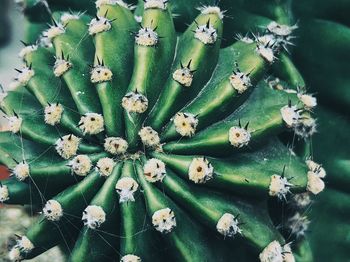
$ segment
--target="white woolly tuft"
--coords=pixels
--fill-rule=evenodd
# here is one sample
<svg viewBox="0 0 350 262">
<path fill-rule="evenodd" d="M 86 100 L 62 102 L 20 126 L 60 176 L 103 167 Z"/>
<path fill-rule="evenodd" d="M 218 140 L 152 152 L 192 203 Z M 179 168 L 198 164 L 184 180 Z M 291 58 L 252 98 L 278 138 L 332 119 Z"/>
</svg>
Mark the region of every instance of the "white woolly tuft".
<svg viewBox="0 0 350 262">
<path fill-rule="evenodd" d="M 174 212 L 169 208 L 163 208 L 165 209 L 161 209 L 155 212 L 154 213 L 152 217 L 152 223 L 156 230 L 164 234 L 169 233 L 176 227 L 176 220 Z"/>
<path fill-rule="evenodd" d="M 324 182 L 319 175 L 313 172 L 314 171 L 309 171 L 307 174 L 308 181 L 307 184 L 307 190 L 315 195 L 316 195 L 323 191 L 325 187 L 325 183 Z"/>
<path fill-rule="evenodd" d="M 104 146 L 105 151 L 106 151 L 114 155 L 118 155 L 126 153 L 126 152 L 128 148 L 128 144 L 126 140 L 120 137 L 108 137 L 105 139 Z"/>
<path fill-rule="evenodd" d="M 312 201 L 309 193 L 307 192 L 303 193 L 295 194 L 292 198 L 293 203 L 296 207 L 300 208 L 304 208 L 311 204 Z"/>
<path fill-rule="evenodd" d="M 78 20 L 80 19 L 80 15 L 76 14 L 73 14 L 66 12 L 64 13 L 63 13 L 60 19 L 63 26 L 66 26 L 70 21 L 74 20 Z"/>
<path fill-rule="evenodd" d="M 123 256 L 120 261 L 121 262 L 141 262 L 141 258 L 137 256 L 132 254 L 128 254 L 128 255 Z"/>
<path fill-rule="evenodd" d="M 272 20 L 267 26 L 268 31 L 276 35 L 285 37 L 286 36 L 290 35 L 297 27 L 296 25 L 292 26 L 278 24 L 277 22 L 273 21 Z"/>
<path fill-rule="evenodd" d="M 99 159 L 96 165 L 96 170 L 98 171 L 101 176 L 105 176 L 106 177 L 110 176 L 116 164 L 114 160 L 111 158 L 106 157 Z"/>
<path fill-rule="evenodd" d="M 287 193 L 291 192 L 290 191 L 290 187 L 294 185 L 290 183 L 286 177 L 280 176 L 275 174 L 271 176 L 271 179 L 269 187 L 269 195 L 272 196 L 276 196 L 281 200 L 286 198 Z"/>
<path fill-rule="evenodd" d="M 279 242 L 275 240 L 275 241 L 271 242 L 260 254 L 259 257 L 261 262 L 295 262 L 295 260 L 289 244 L 287 244 L 282 247 L 279 243 Z"/>
<path fill-rule="evenodd" d="M 149 126 L 146 126 L 141 129 L 138 134 L 139 134 L 140 137 L 142 142 L 146 147 L 155 148 L 159 146 L 160 144 L 160 139 L 158 133 Z"/>
<path fill-rule="evenodd" d="M 190 113 L 184 113 L 180 112 L 176 114 L 173 121 L 175 126 L 176 132 L 180 134 L 181 136 L 185 136 L 190 137 L 194 135 L 198 124 L 198 120 L 195 115 L 194 115 Z"/>
<path fill-rule="evenodd" d="M 120 203 L 122 203 L 130 201 L 135 201 L 134 194 L 138 189 L 139 185 L 138 184 L 133 178 L 129 177 L 124 177 L 120 179 L 119 179 L 117 183 L 116 184 L 116 190 L 120 197 L 119 202 Z"/>
<path fill-rule="evenodd" d="M 93 68 L 90 73 L 91 75 L 90 79 L 92 83 L 98 83 L 110 81 L 112 80 L 113 74 L 111 70 L 107 67 L 106 66 L 98 65 Z"/>
<path fill-rule="evenodd" d="M 60 77 L 65 73 L 72 67 L 72 63 L 66 60 L 62 59 L 56 59 L 53 70 L 56 77 Z"/>
<path fill-rule="evenodd" d="M 152 158 L 153 159 L 149 159 L 145 164 L 143 168 L 144 175 L 146 180 L 149 182 L 153 183 L 158 181 L 162 181 L 164 178 L 166 174 L 166 171 L 164 162 L 158 159 Z"/>
<path fill-rule="evenodd" d="M 0 202 L 2 203 L 8 200 L 9 200 L 9 194 L 8 187 L 5 185 L 0 184 Z"/>
<path fill-rule="evenodd" d="M 159 38 L 157 32 L 156 32 L 152 29 L 148 27 L 144 27 L 146 28 L 141 28 L 138 32 L 135 37 L 135 43 L 141 46 L 154 46 L 158 44 Z"/>
<path fill-rule="evenodd" d="M 139 16 L 135 15 L 134 18 L 137 23 L 141 23 L 142 21 L 142 16 Z"/>
<path fill-rule="evenodd" d="M 243 232 L 242 231 L 239 227 L 239 223 L 237 219 L 235 216 L 229 213 L 224 213 L 226 214 L 223 214 L 217 223 L 216 227 L 218 232 L 226 237 L 234 237 L 237 233 L 241 234 Z"/>
<path fill-rule="evenodd" d="M 319 164 L 310 159 L 306 160 L 305 162 L 309 169 L 311 171 L 318 175 L 320 178 L 324 178 L 326 176 L 326 172 L 324 168 Z"/>
<path fill-rule="evenodd" d="M 310 223 L 309 218 L 308 220 L 307 216 L 303 216 L 298 212 L 296 212 L 293 216 L 288 219 L 286 223 L 288 228 L 291 233 L 292 234 L 298 238 L 305 235 L 306 232 Z"/>
<path fill-rule="evenodd" d="M 88 30 L 90 35 L 93 35 L 110 30 L 111 28 L 111 24 L 110 20 L 104 17 L 99 16 L 96 18 L 94 18 L 90 21 Z"/>
<path fill-rule="evenodd" d="M 103 131 L 104 129 L 104 120 L 102 115 L 97 113 L 86 113 L 86 114 L 82 116 L 79 122 L 79 126 L 81 130 L 82 130 L 84 134 L 88 134 L 93 135 L 97 134 Z"/>
<path fill-rule="evenodd" d="M 168 0 L 145 0 L 144 3 L 144 7 L 145 11 L 147 9 L 160 9 L 165 10 L 167 8 L 167 4 Z"/>
<path fill-rule="evenodd" d="M 237 71 L 237 72 L 235 71 L 230 77 L 229 79 L 230 83 L 235 90 L 240 94 L 244 93 L 252 84 L 251 85 L 251 81 L 248 75 L 244 73 Z"/>
<path fill-rule="evenodd" d="M 22 124 L 22 118 L 18 116 L 15 115 L 15 116 L 6 117 L 8 121 L 8 127 L 9 131 L 10 131 L 15 134 L 19 132 Z"/>
<path fill-rule="evenodd" d="M 19 181 L 23 181 L 30 176 L 30 169 L 28 164 L 24 161 L 16 165 L 13 169 L 12 173 Z"/>
<path fill-rule="evenodd" d="M 238 126 L 234 126 L 230 128 L 229 133 L 229 141 L 231 145 L 237 148 L 240 148 L 244 146 L 248 145 L 249 142 L 251 138 L 251 135 L 249 131 L 244 128 Z"/>
<path fill-rule="evenodd" d="M 51 27 L 47 30 L 43 32 L 43 36 L 50 42 L 56 37 L 64 33 L 65 33 L 65 29 L 63 25 L 61 24 L 56 25 L 58 26 L 49 26 Z"/>
<path fill-rule="evenodd" d="M 106 215 L 102 207 L 94 205 L 89 205 L 83 212 L 82 220 L 84 224 L 84 226 L 86 226 L 91 229 L 96 229 L 100 227 L 102 223 L 104 223 L 106 219 Z"/>
<path fill-rule="evenodd" d="M 205 25 L 197 26 L 196 31 L 195 29 L 194 37 L 200 41 L 204 44 L 213 44 L 216 42 L 217 38 L 217 32 L 216 30 L 209 22 Z"/>
<path fill-rule="evenodd" d="M 58 201 L 54 200 L 50 200 L 48 201 L 47 201 L 43 209 L 43 213 L 46 219 L 47 219 L 50 221 L 59 221 L 63 215 L 63 210 L 61 205 Z"/>
<path fill-rule="evenodd" d="M 60 123 L 62 115 L 62 114 L 64 110 L 63 106 L 61 104 L 55 103 L 57 104 L 49 104 L 49 105 L 45 107 L 44 112 L 45 115 L 44 116 L 45 123 L 53 126 Z"/>
<path fill-rule="evenodd" d="M 301 117 L 301 116 L 298 110 L 297 106 L 293 105 L 286 105 L 280 109 L 281 115 L 283 120 L 287 126 L 287 127 L 292 128 L 290 127 L 295 127 L 296 125 L 299 121 Z"/>
<path fill-rule="evenodd" d="M 223 11 L 217 6 L 204 6 L 197 8 L 201 13 L 202 14 L 214 14 L 218 15 L 218 17 L 222 20 L 223 20 L 225 11 Z"/>
<path fill-rule="evenodd" d="M 210 162 L 204 157 L 199 157 L 197 158 L 193 158 L 193 159 L 189 167 L 188 173 L 189 179 L 195 183 L 204 183 L 213 178 L 213 175 L 214 169 Z"/>
<path fill-rule="evenodd" d="M 15 81 L 13 85 L 18 86 L 23 85 L 27 85 L 27 84 L 30 80 L 35 74 L 34 70 L 30 67 L 24 66 L 20 70 L 16 70 L 18 71 L 18 75 L 16 76 Z"/>
<path fill-rule="evenodd" d="M 260 56 L 264 58 L 267 62 L 271 63 L 274 62 L 275 58 L 274 51 L 271 47 L 262 45 L 263 44 L 258 44 L 256 50 Z"/>
<path fill-rule="evenodd" d="M 65 159 L 68 159 L 75 155 L 76 155 L 79 145 L 81 139 L 71 134 L 70 135 L 66 135 L 56 141 L 55 146 L 55 148 L 58 154 Z"/>
<path fill-rule="evenodd" d="M 22 236 L 17 242 L 15 246 L 10 250 L 8 257 L 11 261 L 16 261 L 14 262 L 22 261 L 23 259 L 23 254 L 26 254 L 30 252 L 34 249 L 34 245 L 32 243 L 26 236 Z"/>
<path fill-rule="evenodd" d="M 175 70 L 172 76 L 174 80 L 181 84 L 182 85 L 186 87 L 190 87 L 192 83 L 193 79 L 193 73 L 189 68 L 185 67 L 184 67 L 180 69 Z"/>
<path fill-rule="evenodd" d="M 36 51 L 38 47 L 37 45 L 28 45 L 23 48 L 21 50 L 18 55 L 19 57 L 23 59 L 29 54 L 32 52 Z"/>
<path fill-rule="evenodd" d="M 303 103 L 305 108 L 309 110 L 317 106 L 317 100 L 313 95 L 309 94 L 303 94 L 299 93 L 298 96 L 299 100 Z"/>
<path fill-rule="evenodd" d="M 75 174 L 79 176 L 86 176 L 89 172 L 91 170 L 92 164 L 90 158 L 86 155 L 78 155 L 75 157 L 69 162 L 69 166 L 71 167 L 71 171 Z"/>
<path fill-rule="evenodd" d="M 295 134 L 305 139 L 310 137 L 315 133 L 317 132 L 317 127 L 316 120 L 313 118 L 309 116 L 305 115 L 306 116 L 302 116 L 297 123 L 294 128 Z"/>
<path fill-rule="evenodd" d="M 143 113 L 147 110 L 148 106 L 148 99 L 143 95 L 139 93 L 131 92 L 129 92 L 123 97 L 122 102 L 122 106 L 127 112 L 132 113 Z"/>
</svg>

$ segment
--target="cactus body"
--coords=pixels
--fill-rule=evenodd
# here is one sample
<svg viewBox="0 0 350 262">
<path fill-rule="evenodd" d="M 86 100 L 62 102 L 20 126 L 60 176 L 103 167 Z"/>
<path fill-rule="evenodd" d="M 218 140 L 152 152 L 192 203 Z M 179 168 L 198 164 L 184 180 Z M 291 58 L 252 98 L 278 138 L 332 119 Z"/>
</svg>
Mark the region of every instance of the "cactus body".
<svg viewBox="0 0 350 262">
<path fill-rule="evenodd" d="M 222 6 L 228 8 L 227 13 L 215 4 L 200 7 L 196 1 L 141 0 L 133 14 L 131 6 L 121 1 L 97 0 L 96 7 L 89 1 L 48 1 L 37 3 L 22 1 L 24 11 L 33 27 L 53 19 L 52 25 L 40 35 L 38 43 L 27 43 L 22 54 L 24 65 L 0 104 L 9 124 L 8 131 L 0 133 L 0 162 L 9 168 L 14 177 L 0 183 L 0 202 L 7 204 L 30 204 L 42 208 L 41 216 L 16 243 L 10 251 L 10 258 L 16 261 L 35 257 L 56 245 L 70 242 L 68 261 L 231 261 L 233 256 L 239 261 L 310 261 L 313 257 L 305 232 L 308 220 L 295 231 L 290 225 L 301 220 L 294 212 L 304 212 L 309 205 L 308 200 L 323 190 L 325 169 L 309 157 L 308 147 L 316 128 L 313 109 L 317 104 L 314 97 L 306 93 L 304 80 L 288 51 L 293 41 L 295 26 L 290 1 L 261 1 L 262 8 L 257 10 L 252 1 L 222 1 Z M 333 164 L 346 169 L 348 162 L 340 160 Z M 231 22 L 230 15 L 237 16 L 237 20 Z M 75 11 L 67 14 L 68 7 Z M 285 225 L 284 214 L 289 222 Z"/>
</svg>

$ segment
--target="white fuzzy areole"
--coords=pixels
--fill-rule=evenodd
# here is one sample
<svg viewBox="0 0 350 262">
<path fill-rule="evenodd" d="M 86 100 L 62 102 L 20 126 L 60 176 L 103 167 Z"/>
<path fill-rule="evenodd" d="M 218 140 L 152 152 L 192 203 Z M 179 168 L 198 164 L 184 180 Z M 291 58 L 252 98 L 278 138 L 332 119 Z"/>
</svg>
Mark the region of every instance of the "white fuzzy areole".
<svg viewBox="0 0 350 262">
<path fill-rule="evenodd" d="M 30 169 L 28 164 L 24 161 L 16 165 L 13 169 L 12 173 L 19 181 L 23 181 L 30 176 Z"/>
<path fill-rule="evenodd" d="M 311 204 L 312 201 L 309 193 L 307 192 L 303 193 L 295 194 L 292 199 L 294 205 L 300 208 L 304 208 Z"/>
<path fill-rule="evenodd" d="M 174 71 L 173 76 L 172 74 L 173 79 L 182 85 L 186 87 L 190 87 L 192 83 L 193 79 L 193 74 L 189 68 L 185 67 L 184 68 L 176 69 L 178 70 Z"/>
<path fill-rule="evenodd" d="M 66 135 L 56 141 L 55 146 L 55 148 L 58 154 L 65 159 L 68 159 L 75 155 L 76 155 L 79 145 L 81 139 L 71 134 L 70 135 Z"/>
<path fill-rule="evenodd" d="M 166 170 L 164 162 L 158 159 L 152 158 L 153 159 L 149 159 L 145 164 L 143 168 L 144 175 L 146 180 L 149 182 L 153 183 L 158 181 L 162 181 L 164 178 L 166 174 Z"/>
<path fill-rule="evenodd" d="M 305 115 L 301 117 L 295 126 L 294 129 L 296 135 L 305 139 L 310 137 L 315 133 L 317 132 L 317 126 L 316 121 L 314 118 Z"/>
<path fill-rule="evenodd" d="M 128 255 L 123 256 L 120 261 L 121 262 L 141 262 L 141 258 L 137 256 L 132 254 L 128 254 Z"/>
<path fill-rule="evenodd" d="M 145 0 L 144 3 L 144 7 L 145 11 L 147 9 L 159 9 L 166 10 L 167 6 L 167 2 L 169 2 L 166 0 Z"/>
<path fill-rule="evenodd" d="M 176 114 L 173 121 L 175 126 L 176 132 L 180 134 L 181 136 L 185 136 L 190 137 L 194 135 L 198 124 L 198 119 L 193 114 L 189 113 L 184 113 L 180 112 Z"/>
<path fill-rule="evenodd" d="M 216 42 L 217 38 L 217 32 L 215 28 L 210 24 L 208 25 L 210 26 L 205 25 L 197 26 L 196 31 L 195 29 L 194 37 L 206 45 L 209 44 L 213 44 Z"/>
<path fill-rule="evenodd" d="M 35 74 L 34 70 L 26 66 L 22 68 L 19 71 L 18 75 L 16 77 L 16 81 L 17 81 L 19 85 L 27 85 L 27 84 L 30 80 Z"/>
<path fill-rule="evenodd" d="M 69 162 L 69 166 L 71 167 L 72 174 L 73 173 L 79 176 L 85 176 L 89 173 L 90 169 L 91 171 L 92 163 L 90 159 L 87 155 L 77 155 Z"/>
<path fill-rule="evenodd" d="M 9 200 L 9 194 L 8 187 L 5 185 L 0 184 L 0 202 L 2 203 L 8 200 Z"/>
<path fill-rule="evenodd" d="M 134 194 L 138 189 L 139 185 L 138 184 L 133 178 L 129 177 L 123 177 L 117 181 L 115 188 L 120 197 L 119 202 L 120 203 L 122 203 L 130 201 L 134 202 L 135 201 Z"/>
<path fill-rule="evenodd" d="M 126 153 L 126 152 L 128 148 L 128 144 L 126 140 L 120 137 L 108 137 L 105 139 L 104 146 L 105 151 L 106 151 L 114 155 L 118 155 Z"/>
<path fill-rule="evenodd" d="M 101 8 L 101 6 L 106 5 L 115 5 L 116 1 L 114 0 L 98 0 L 96 1 L 95 2 L 96 8 Z"/>
<path fill-rule="evenodd" d="M 141 28 L 138 32 L 135 37 L 135 41 L 137 45 L 144 46 L 156 46 L 159 40 L 158 34 L 152 29 L 148 27 L 144 27 L 146 28 Z"/>
<path fill-rule="evenodd" d="M 48 200 L 45 205 L 43 209 L 43 213 L 46 219 L 50 221 L 59 221 L 63 215 L 63 209 L 61 205 L 58 201 L 54 200 Z"/>
<path fill-rule="evenodd" d="M 104 131 L 104 120 L 102 115 L 97 113 L 86 113 L 86 114 L 82 116 L 79 122 L 79 127 L 83 132 L 84 134 L 88 134 L 93 135 L 97 134 L 103 131 Z"/>
<path fill-rule="evenodd" d="M 65 33 L 65 29 L 63 25 L 61 24 L 56 25 L 58 26 L 50 26 L 50 28 L 44 32 L 43 31 L 43 36 L 50 42 L 56 37 L 64 33 Z"/>
<path fill-rule="evenodd" d="M 289 183 L 287 178 L 275 174 L 271 176 L 271 179 L 269 187 L 269 195 L 272 196 L 277 196 L 280 200 L 285 199 L 286 195 L 286 194 L 290 192 L 290 187 L 294 185 L 290 183 Z"/>
<path fill-rule="evenodd" d="M 265 246 L 264 250 L 259 254 L 259 258 L 261 262 L 284 262 L 283 253 L 282 255 L 283 249 L 279 242 L 275 240 L 276 241 L 271 242 L 266 248 Z"/>
<path fill-rule="evenodd" d="M 22 236 L 17 242 L 17 244 L 21 252 L 29 252 L 34 249 L 34 245 L 33 244 L 26 236 Z"/>
<path fill-rule="evenodd" d="M 276 35 L 285 37 L 286 36 L 290 35 L 293 31 L 293 30 L 297 28 L 296 24 L 295 26 L 293 26 L 283 25 L 278 23 L 274 21 L 271 21 L 267 26 L 268 31 Z"/>
<path fill-rule="evenodd" d="M 193 158 L 189 167 L 188 173 L 189 179 L 195 183 L 205 183 L 209 180 L 213 178 L 214 169 L 210 162 L 204 157 L 196 157 L 198 158 Z"/>
<path fill-rule="evenodd" d="M 147 110 L 148 106 L 148 99 L 143 95 L 139 93 L 132 92 L 128 92 L 123 98 L 122 101 L 122 106 L 127 112 L 132 113 L 143 113 Z"/>
<path fill-rule="evenodd" d="M 231 145 L 237 148 L 241 148 L 244 146 L 248 145 L 249 142 L 251 138 L 251 135 L 249 131 L 244 128 L 236 126 L 234 126 L 230 128 L 229 133 L 229 141 Z"/>
<path fill-rule="evenodd" d="M 99 159 L 96 165 L 96 168 L 100 175 L 106 177 L 110 176 L 116 164 L 116 162 L 111 158 L 106 157 Z"/>
<path fill-rule="evenodd" d="M 108 19 L 104 17 L 98 16 L 98 18 L 93 18 L 90 22 L 88 31 L 90 35 L 93 35 L 110 30 L 111 28 L 111 23 Z"/>
<path fill-rule="evenodd" d="M 100 227 L 102 223 L 104 223 L 106 219 L 106 215 L 102 207 L 94 205 L 90 205 L 83 211 L 82 220 L 85 226 L 86 226 L 91 229 L 96 229 Z"/>
<path fill-rule="evenodd" d="M 309 94 L 298 94 L 298 96 L 299 100 L 303 103 L 305 108 L 309 110 L 317 106 L 317 100 L 313 95 Z"/>
<path fill-rule="evenodd" d="M 270 47 L 277 42 L 277 37 L 276 39 L 275 35 L 271 34 L 265 34 L 261 36 L 257 36 L 256 39 L 257 43 L 261 45 L 261 46 Z"/>
<path fill-rule="evenodd" d="M 290 243 L 285 244 L 282 248 L 283 248 L 283 260 L 284 258 L 283 262 L 295 262 L 295 259 L 290 246 Z"/>
<path fill-rule="evenodd" d="M 301 117 L 299 112 L 297 106 L 287 105 L 280 109 L 280 112 L 283 120 L 288 128 L 290 128 L 295 127 L 298 122 L 299 122 L 300 118 Z"/>
<path fill-rule="evenodd" d="M 64 111 L 64 109 L 62 105 L 58 103 L 54 103 L 56 104 L 50 104 L 44 108 L 44 119 L 46 124 L 54 126 L 55 125 L 60 123 L 63 111 Z"/>
<path fill-rule="evenodd" d="M 18 55 L 19 57 L 23 59 L 29 54 L 37 50 L 38 46 L 36 45 L 28 45 L 23 48 L 21 50 Z"/>
<path fill-rule="evenodd" d="M 17 116 L 9 116 L 11 117 L 7 117 L 8 123 L 8 127 L 9 131 L 10 131 L 15 134 L 19 132 L 22 124 L 22 118 Z"/>
<path fill-rule="evenodd" d="M 79 20 L 80 18 L 81 17 L 77 14 L 73 14 L 66 12 L 64 13 L 63 13 L 60 19 L 63 26 L 65 27 L 70 21 L 75 20 Z"/>
<path fill-rule="evenodd" d="M 256 50 L 260 56 L 264 58 L 266 61 L 270 63 L 274 62 L 275 58 L 273 49 L 271 47 L 265 46 L 261 44 L 258 44 Z"/>
<path fill-rule="evenodd" d="M 244 93 L 252 84 L 251 83 L 250 77 L 245 74 L 246 73 L 238 72 L 234 72 L 230 77 L 229 79 L 230 83 L 235 90 L 240 94 Z"/>
<path fill-rule="evenodd" d="M 224 213 L 226 214 L 223 214 L 217 223 L 216 228 L 218 232 L 226 237 L 234 237 L 237 233 L 241 234 L 242 232 L 242 230 L 238 227 L 239 223 L 235 216 L 229 213 Z"/>
<path fill-rule="evenodd" d="M 51 41 L 47 36 L 41 35 L 39 38 L 39 46 L 47 48 L 52 48 L 53 46 L 52 42 Z"/>
<path fill-rule="evenodd" d="M 56 59 L 53 70 L 54 74 L 56 77 L 60 77 L 65 73 L 72 67 L 72 63 L 66 60 L 62 59 Z"/>
<path fill-rule="evenodd" d="M 305 161 L 306 165 L 308 166 L 309 170 L 314 172 L 316 174 L 321 178 L 324 178 L 326 176 L 326 172 L 324 168 L 319 164 L 310 159 L 309 159 Z"/>
<path fill-rule="evenodd" d="M 165 208 L 163 209 L 158 210 L 153 214 L 152 219 L 152 223 L 156 230 L 162 233 L 166 234 L 171 232 L 176 226 L 176 220 L 174 212 L 169 208 Z"/>
<path fill-rule="evenodd" d="M 91 75 L 90 79 L 92 83 L 98 83 L 110 81 L 112 80 L 113 74 L 111 70 L 107 67 L 105 66 L 97 65 L 92 69 L 90 73 Z"/>
<path fill-rule="evenodd" d="M 305 216 L 302 215 L 298 212 L 296 212 L 293 216 L 288 219 L 286 223 L 288 228 L 290 232 L 298 238 L 305 235 L 306 232 L 310 223 L 309 219 Z"/>
<path fill-rule="evenodd" d="M 222 21 L 224 17 L 224 11 L 220 11 L 222 10 L 217 6 L 204 6 L 197 8 L 201 13 L 202 14 L 206 15 L 209 14 L 216 14 Z"/>
<path fill-rule="evenodd" d="M 15 246 L 9 251 L 8 256 L 9 260 L 16 262 L 22 261 L 23 259 L 22 254 L 21 256 L 21 252 L 18 246 Z"/>
<path fill-rule="evenodd" d="M 145 126 L 147 127 L 143 127 L 138 133 L 141 139 L 142 143 L 146 146 L 151 148 L 155 148 L 160 145 L 160 139 L 158 133 L 149 126 Z"/>
<path fill-rule="evenodd" d="M 307 184 L 307 190 L 315 195 L 316 195 L 323 191 L 325 187 L 325 184 L 323 180 L 316 174 L 312 171 L 309 171 L 307 174 L 308 181 Z"/>
</svg>

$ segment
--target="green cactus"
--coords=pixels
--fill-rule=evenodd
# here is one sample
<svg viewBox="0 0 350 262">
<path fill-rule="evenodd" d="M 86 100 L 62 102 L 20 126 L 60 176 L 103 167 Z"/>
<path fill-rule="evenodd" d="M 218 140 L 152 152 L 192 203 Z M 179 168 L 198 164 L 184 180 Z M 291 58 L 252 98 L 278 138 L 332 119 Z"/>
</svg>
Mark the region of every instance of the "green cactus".
<svg viewBox="0 0 350 262">
<path fill-rule="evenodd" d="M 224 1 L 201 6 L 198 1 L 179 1 L 147 0 L 136 3 L 110 0 L 86 1 L 20 1 L 28 23 L 26 43 L 20 54 L 24 63 L 8 92 L 1 94 L 1 108 L 8 121 L 8 130 L 0 133 L 0 162 L 8 167 L 13 176 L 0 184 L 0 201 L 6 204 L 30 205 L 43 210 L 37 222 L 12 246 L 8 256 L 13 260 L 30 259 L 57 245 L 64 245 L 70 261 L 233 261 L 256 261 L 269 262 L 312 261 L 314 255 L 306 233 L 310 222 L 305 215 L 314 197 L 324 189 L 325 168 L 314 161 L 329 159 L 318 154 L 313 160 L 311 137 L 316 131 L 316 121 L 313 117 L 317 99 L 306 92 L 305 82 L 290 54 L 297 28 L 292 11 L 301 16 L 313 16 L 310 12 L 287 1 L 260 0 L 258 9 L 255 1 Z M 320 31 L 305 36 L 308 24 L 302 25 L 300 44 L 307 46 Z M 348 162 L 340 161 L 343 154 L 335 156 L 339 161 L 326 163 L 348 170 Z M 348 182 L 348 175 L 330 181 L 341 186 Z M 308 54 L 306 49 L 296 52 L 296 62 Z M 51 25 L 39 35 L 40 29 L 51 20 Z M 313 73 L 301 66 L 309 80 Z M 340 95 L 336 89 L 331 96 Z"/>
</svg>

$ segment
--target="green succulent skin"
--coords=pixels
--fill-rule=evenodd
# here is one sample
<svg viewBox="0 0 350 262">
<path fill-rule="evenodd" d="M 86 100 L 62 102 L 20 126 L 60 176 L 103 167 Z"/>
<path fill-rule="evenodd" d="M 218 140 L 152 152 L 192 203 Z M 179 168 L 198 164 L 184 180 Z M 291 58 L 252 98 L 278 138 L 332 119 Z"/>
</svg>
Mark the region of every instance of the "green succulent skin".
<svg viewBox="0 0 350 262">
<path fill-rule="evenodd" d="M 73 243 L 67 261 L 165 261 L 229 261 L 234 257 L 239 261 L 316 261 L 321 257 L 313 251 L 317 245 L 312 235 L 300 231 L 289 234 L 287 222 L 295 212 L 307 212 L 307 207 L 295 207 L 294 197 L 320 193 L 311 184 L 309 173 L 317 175 L 321 167 L 310 169 L 305 162 L 310 156 L 310 130 L 303 121 L 319 113 L 332 118 L 332 113 L 311 109 L 300 97 L 305 94 L 305 83 L 316 81 L 311 68 L 300 63 L 306 56 L 308 64 L 317 63 L 308 57 L 308 51 L 318 34 L 329 33 L 329 44 L 347 33 L 347 28 L 337 25 L 336 33 L 330 33 L 329 22 L 313 20 L 303 23 L 296 32 L 301 33 L 294 56 L 288 53 L 293 38 L 281 37 L 269 28 L 274 21 L 294 31 L 294 9 L 303 17 L 316 14 L 291 1 L 258 1 L 261 8 L 257 9 L 255 1 L 221 1 L 222 10 L 214 4 L 200 8 L 198 1 L 140 1 L 133 13 L 128 3 L 101 1 L 73 1 L 65 2 L 50 0 L 47 7 L 32 1 L 23 1 L 22 5 L 28 21 L 27 47 L 34 43 L 46 22 L 54 18 L 51 28 L 64 30 L 51 37 L 51 43 L 42 44 L 22 57 L 26 69 L 35 73 L 23 82 L 18 76 L 17 86 L 6 94 L 0 105 L 9 120 L 22 120 L 17 131 L 14 122 L 9 131 L 0 132 L 0 162 L 8 167 L 14 176 L 0 184 L 0 201 L 6 204 L 32 205 L 43 209 L 43 213 L 9 254 L 14 259 L 14 249 L 19 248 L 17 260 L 34 258 L 56 245 Z M 348 181 L 348 160 L 346 147 L 331 159 L 315 153 L 313 158 L 339 173 L 327 180 L 338 191 L 344 190 Z M 147 108 L 141 112 L 129 112 L 123 102 L 130 92 L 144 96 L 148 102 Z M 53 105 L 62 106 L 63 110 L 58 122 L 53 125 L 46 123 L 46 108 Z M 175 119 L 181 113 L 188 114 L 193 122 L 184 122 L 191 130 L 184 135 Z M 190 73 L 190 84 L 177 79 L 174 73 L 187 68 Z M 120 152 L 122 145 L 107 145 L 107 138 L 122 138 L 129 147 Z M 54 71 L 59 59 L 69 63 L 58 77 Z M 60 21 L 69 8 L 73 10 L 68 22 Z M 101 131 L 93 132 L 99 117 L 103 117 Z M 73 151 L 71 141 L 72 135 L 81 138 Z M 49 201 L 56 201 L 60 208 L 48 209 Z M 309 35 L 304 32 L 309 27 L 320 29 Z M 316 51 L 330 57 L 321 44 Z M 151 127 L 154 133 L 141 134 L 145 127 Z M 329 202 L 332 189 L 327 189 L 324 198 Z M 335 100 L 340 93 L 335 89 L 329 93 Z M 29 171 L 17 170 L 21 163 L 27 165 Z M 278 251 L 270 252 L 269 246 L 277 243 Z M 340 106 L 347 106 L 347 98 L 343 95 Z M 334 196 L 342 201 L 347 198 L 337 192 Z M 81 160 L 73 162 L 81 156 L 88 160 L 89 165 Z M 57 148 L 62 144 L 67 157 Z M 32 247 L 23 246 L 27 238 Z M 273 40 L 258 39 L 272 35 Z M 331 148 L 328 144 L 319 142 L 322 147 Z M 136 21 L 134 16 L 142 16 L 142 21 Z M 110 75 L 100 75 L 99 68 Z M 75 11 L 87 11 L 76 16 Z M 307 48 L 298 51 L 299 44 Z M 338 49 L 339 56 L 346 48 Z M 95 72 L 99 80 L 92 80 Z M 330 18 L 321 9 L 319 13 Z M 296 133 L 302 137 L 296 142 Z M 318 229 L 322 221 L 315 224 Z"/>
</svg>

